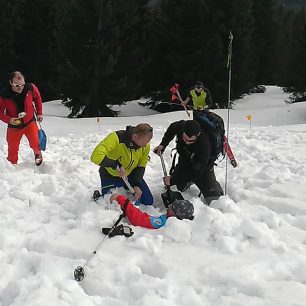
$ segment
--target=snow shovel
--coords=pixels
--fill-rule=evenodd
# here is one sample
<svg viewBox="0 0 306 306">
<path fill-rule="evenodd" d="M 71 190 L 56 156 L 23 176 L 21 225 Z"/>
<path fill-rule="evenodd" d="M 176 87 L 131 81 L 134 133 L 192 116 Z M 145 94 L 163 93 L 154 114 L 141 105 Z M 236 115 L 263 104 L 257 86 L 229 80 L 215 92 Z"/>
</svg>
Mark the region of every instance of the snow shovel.
<svg viewBox="0 0 306 306">
<path fill-rule="evenodd" d="M 163 193 L 161 195 L 162 200 L 166 208 L 170 205 L 176 200 L 184 200 L 184 199 L 181 193 L 177 191 L 172 191 L 169 185 L 165 185 L 166 191 Z M 162 153 L 160 156 L 163 170 L 164 176 L 167 176 L 167 173 L 163 157 Z"/>
<path fill-rule="evenodd" d="M 133 188 L 130 184 L 127 177 L 125 176 L 126 177 L 122 177 L 122 181 L 123 180 L 125 184 L 128 189 L 129 192 L 134 196 L 135 196 L 135 192 Z M 95 202 L 98 202 L 99 198 L 103 196 L 102 195 L 99 190 L 95 190 L 92 197 Z M 119 167 L 117 167 L 117 168 L 119 172 Z M 110 185 L 113 186 L 114 188 L 114 185 Z M 105 186 L 108 187 L 110 186 Z"/>
<path fill-rule="evenodd" d="M 130 184 L 127 177 L 125 176 L 123 177 L 122 178 L 122 179 L 127 187 L 129 192 L 134 196 L 135 196 L 135 192 L 133 188 Z"/>
<path fill-rule="evenodd" d="M 170 92 L 172 93 L 172 101 L 176 99 L 178 99 L 181 103 L 183 102 L 182 98 L 178 89 L 180 84 L 176 83 L 170 88 Z M 187 114 L 190 119 L 190 114 L 188 110 L 187 109 L 186 105 L 183 105 L 183 107 Z"/>
<path fill-rule="evenodd" d="M 128 191 L 132 194 L 133 198 L 135 195 L 135 191 L 134 189 L 129 182 L 127 177 L 125 176 L 121 178 L 123 179 L 121 180 L 123 180 L 125 184 L 128 189 Z M 139 206 L 140 204 L 140 199 L 136 200 L 138 201 L 133 202 L 135 206 Z M 117 169 L 119 170 L 118 166 Z"/>
</svg>

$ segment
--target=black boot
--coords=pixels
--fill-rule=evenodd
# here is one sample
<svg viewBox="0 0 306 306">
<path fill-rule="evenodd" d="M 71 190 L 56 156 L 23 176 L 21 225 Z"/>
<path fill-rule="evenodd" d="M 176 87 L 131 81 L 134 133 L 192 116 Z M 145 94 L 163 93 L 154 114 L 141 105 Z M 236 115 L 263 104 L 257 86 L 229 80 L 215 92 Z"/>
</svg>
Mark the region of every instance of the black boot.
<svg viewBox="0 0 306 306">
<path fill-rule="evenodd" d="M 42 154 L 41 153 L 37 153 L 36 155 L 35 153 L 35 162 L 36 166 L 40 166 L 41 165 L 43 161 Z"/>
</svg>

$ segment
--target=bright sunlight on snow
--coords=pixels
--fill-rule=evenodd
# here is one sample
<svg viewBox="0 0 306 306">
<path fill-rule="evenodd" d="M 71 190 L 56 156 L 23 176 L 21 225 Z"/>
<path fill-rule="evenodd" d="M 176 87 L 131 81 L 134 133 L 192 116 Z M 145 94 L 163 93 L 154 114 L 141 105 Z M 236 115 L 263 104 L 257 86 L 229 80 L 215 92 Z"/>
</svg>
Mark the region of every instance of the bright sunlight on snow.
<svg viewBox="0 0 306 306">
<path fill-rule="evenodd" d="M 185 111 L 160 114 L 142 107 L 135 101 L 117 109 L 122 112 L 120 117 L 112 118 L 67 119 L 68 110 L 58 101 L 44 103 L 44 128 L 48 136 L 47 149 L 44 153 L 44 164 L 40 167 L 35 167 L 33 154 L 24 137 L 20 147 L 18 166 L 12 166 L 7 160 L 6 125 L 0 122 L 0 272 L 0 306 L 153 306 L 230 306 L 304 306 L 306 302 L 306 183 L 306 103 L 286 104 L 287 95 L 279 88 L 270 86 L 265 93 L 252 94 L 236 102 L 230 113 L 230 127 L 229 140 L 239 166 L 233 169 L 228 163 L 228 182 L 227 195 L 212 203 L 210 207 L 204 205 L 195 186 L 182 194 L 195 205 L 195 217 L 193 221 L 170 218 L 164 228 L 152 230 L 132 226 L 135 233 L 132 237 L 117 236 L 106 240 L 86 269 L 85 279 L 79 283 L 74 280 L 73 272 L 76 267 L 85 263 L 104 237 L 100 227 L 111 227 L 121 212 L 117 203 L 109 204 L 109 195 L 95 203 L 91 198 L 93 191 L 100 188 L 98 167 L 89 160 L 92 150 L 111 130 L 124 129 L 126 125 L 147 122 L 154 126 L 154 137 L 151 144 L 151 149 L 158 145 L 169 122 L 187 118 Z M 151 159 L 146 169 L 145 178 L 153 193 L 155 200 L 154 207 L 139 206 L 143 210 L 158 216 L 164 210 L 160 196 L 163 191 L 162 170 L 159 157 L 151 152 Z M 226 163 L 223 159 L 216 168 L 216 176 L 224 188 Z M 171 163 L 171 149 L 167 148 L 165 155 L 168 170 Z M 226 125 L 227 110 L 215 110 L 222 116 Z M 252 115 L 252 121 L 247 120 L 248 115 Z"/>
</svg>

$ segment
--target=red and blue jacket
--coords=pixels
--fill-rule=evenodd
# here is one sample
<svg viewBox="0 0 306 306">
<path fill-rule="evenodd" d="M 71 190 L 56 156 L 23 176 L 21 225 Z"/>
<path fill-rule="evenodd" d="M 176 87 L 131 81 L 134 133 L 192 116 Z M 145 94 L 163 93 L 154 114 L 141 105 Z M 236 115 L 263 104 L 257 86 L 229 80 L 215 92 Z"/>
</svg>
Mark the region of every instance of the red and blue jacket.
<svg viewBox="0 0 306 306">
<path fill-rule="evenodd" d="M 34 102 L 37 111 L 37 115 L 42 115 L 42 101 L 40 93 L 37 87 L 32 83 L 26 83 L 23 92 L 25 94 L 24 103 L 24 111 L 26 112 L 26 116 L 22 119 L 25 125 L 32 121 L 34 116 L 34 108 L 32 102 Z M 11 118 L 17 118 L 19 111 L 17 105 L 9 94 L 9 92 L 6 92 L 0 95 L 0 120 L 8 124 L 9 124 Z"/>
<path fill-rule="evenodd" d="M 126 207 L 125 212 L 127 218 L 131 224 L 135 226 L 139 226 L 151 229 L 157 229 L 162 227 L 165 225 L 169 215 L 165 214 L 158 216 L 152 216 L 146 213 L 141 211 L 136 207 L 129 201 Z M 127 199 L 127 197 L 123 195 L 118 195 L 116 199 L 119 205 L 123 208 Z"/>
</svg>

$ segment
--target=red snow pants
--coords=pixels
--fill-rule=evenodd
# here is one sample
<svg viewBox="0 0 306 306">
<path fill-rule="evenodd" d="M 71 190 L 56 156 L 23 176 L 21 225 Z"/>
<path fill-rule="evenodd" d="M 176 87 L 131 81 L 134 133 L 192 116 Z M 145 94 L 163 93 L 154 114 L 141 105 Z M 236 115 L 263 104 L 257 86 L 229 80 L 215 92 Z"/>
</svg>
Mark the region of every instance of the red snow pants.
<svg viewBox="0 0 306 306">
<path fill-rule="evenodd" d="M 18 158 L 19 145 L 22 137 L 24 135 L 26 136 L 29 142 L 30 147 L 33 149 L 35 155 L 41 152 L 39 146 L 38 129 L 37 125 L 35 121 L 30 122 L 28 125 L 21 129 L 15 128 L 7 128 L 7 138 L 6 138 L 8 145 L 8 155 L 7 159 L 13 164 L 17 164 Z"/>
</svg>

